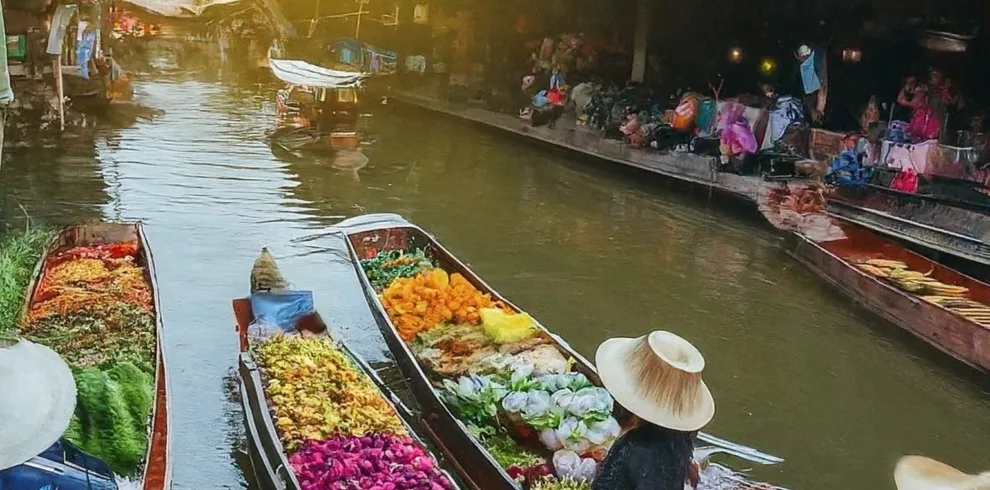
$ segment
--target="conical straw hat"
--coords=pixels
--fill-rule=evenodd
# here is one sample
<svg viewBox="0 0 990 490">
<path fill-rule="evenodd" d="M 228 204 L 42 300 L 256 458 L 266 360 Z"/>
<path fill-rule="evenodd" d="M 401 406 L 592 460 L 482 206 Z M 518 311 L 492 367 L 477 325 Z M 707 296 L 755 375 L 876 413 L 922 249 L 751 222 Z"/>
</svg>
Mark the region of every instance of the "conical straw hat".
<svg viewBox="0 0 990 490">
<path fill-rule="evenodd" d="M 12 345 L 0 343 L 0 470 L 21 464 L 38 455 L 57 441 L 67 429 L 76 404 L 76 387 L 71 370 L 56 352 L 47 347 L 27 341 L 23 340 Z"/>
<path fill-rule="evenodd" d="M 599 375 L 604 385 L 619 404 L 642 419 L 669 429 L 688 432 L 702 428 L 713 418 L 715 409 L 713 397 L 702 379 L 705 361 L 698 349 L 681 337 L 667 331 L 655 331 L 640 338 L 615 338 L 607 340 L 600 345 L 596 353 L 596 362 Z"/>
<path fill-rule="evenodd" d="M 967 474 L 953 467 L 929 458 L 918 456 L 905 456 L 900 459 L 895 468 L 894 475 L 895 484 L 898 490 L 990 490 L 990 471 L 976 476 Z"/>
</svg>

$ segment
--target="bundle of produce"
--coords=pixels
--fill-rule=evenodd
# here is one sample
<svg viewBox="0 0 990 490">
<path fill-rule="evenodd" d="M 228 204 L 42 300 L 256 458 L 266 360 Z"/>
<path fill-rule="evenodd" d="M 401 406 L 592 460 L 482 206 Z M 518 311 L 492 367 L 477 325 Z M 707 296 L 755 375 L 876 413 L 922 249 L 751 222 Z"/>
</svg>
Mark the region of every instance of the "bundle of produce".
<svg viewBox="0 0 990 490">
<path fill-rule="evenodd" d="M 74 418 L 64 437 L 88 453 L 104 461 L 119 475 L 136 476 L 149 444 L 147 428 L 153 402 L 155 334 L 151 289 L 142 269 L 136 265 L 137 243 L 123 242 L 94 247 L 78 247 L 49 257 L 25 323 L 19 326 L 22 334 L 57 351 L 72 366 L 78 389 L 78 402 Z"/>
<path fill-rule="evenodd" d="M 105 370 L 94 367 L 87 367 L 73 371 L 77 387 L 77 407 L 71 423 L 64 436 L 83 450 L 105 461 L 116 474 L 131 476 L 137 472 L 146 454 L 148 446 L 147 423 L 151 414 L 153 399 L 153 377 L 130 362 L 122 361 Z"/>
<path fill-rule="evenodd" d="M 546 463 L 545 458 L 536 453 L 522 449 L 503 428 L 490 425 L 477 426 L 472 424 L 467 427 L 469 431 L 487 451 L 503 469 L 521 472 L 525 469 L 536 467 Z"/>
<path fill-rule="evenodd" d="M 434 268 L 435 266 L 422 249 L 406 252 L 394 250 L 381 252 L 369 259 L 361 260 L 360 263 L 373 287 L 379 292 L 399 278 L 413 277 L 420 273 Z"/>
<path fill-rule="evenodd" d="M 559 478 L 551 477 L 547 477 L 538 481 L 531 486 L 530 490 L 591 490 L 591 484 L 587 481 L 577 481 L 568 477 Z"/>
<path fill-rule="evenodd" d="M 496 308 L 485 308 L 480 311 L 481 320 L 485 335 L 498 344 L 509 344 L 521 342 L 534 337 L 538 332 L 535 322 L 527 313 L 515 313 Z"/>
<path fill-rule="evenodd" d="M 483 294 L 458 273 L 449 275 L 443 269 L 433 269 L 411 277 L 397 278 L 380 295 L 384 307 L 403 340 L 412 341 L 419 332 L 443 323 L 450 323 L 479 325 L 481 321 L 480 312 L 481 308 L 502 307 L 498 302 L 493 302 L 489 294 Z"/>
<path fill-rule="evenodd" d="M 984 326 L 990 326 L 990 306 L 968 299 L 955 296 L 939 296 L 922 296 L 922 299 L 930 303 L 938 305 L 969 320 Z"/>
<path fill-rule="evenodd" d="M 390 435 L 372 435 L 360 437 L 337 435 L 326 441 L 309 441 L 288 459 L 303 490 L 452 490 L 453 486 L 437 467 L 433 459 L 409 438 Z"/>
<path fill-rule="evenodd" d="M 30 230 L 22 234 L 8 235 L 0 244 L 0 335 L 9 334 L 16 330 L 18 317 L 21 310 L 34 267 L 42 255 L 46 246 L 51 238 L 51 234 L 47 232 L 38 230 Z"/>
<path fill-rule="evenodd" d="M 968 288 L 943 283 L 929 276 L 933 271 L 927 273 L 911 270 L 908 265 L 901 261 L 882 259 L 866 259 L 855 263 L 858 268 L 878 278 L 882 279 L 903 290 L 914 294 L 927 295 L 961 297 L 968 293 Z"/>
<path fill-rule="evenodd" d="M 326 336 L 306 337 L 277 335 L 259 342 L 254 347 L 256 358 L 267 379 L 266 393 L 271 401 L 276 427 L 287 450 L 292 451 L 308 440 L 325 440 L 337 433 L 356 436 L 374 433 L 406 435 L 405 428 L 392 407 L 383 397 L 368 377 L 354 366 L 346 356 Z"/>
<path fill-rule="evenodd" d="M 484 374 L 492 369 L 483 369 L 483 361 L 498 354 L 493 344 L 478 325 L 465 325 L 442 324 L 418 333 L 411 345 L 412 351 L 420 362 L 432 372 L 445 377 L 455 377 L 467 375 L 471 373 Z"/>
</svg>

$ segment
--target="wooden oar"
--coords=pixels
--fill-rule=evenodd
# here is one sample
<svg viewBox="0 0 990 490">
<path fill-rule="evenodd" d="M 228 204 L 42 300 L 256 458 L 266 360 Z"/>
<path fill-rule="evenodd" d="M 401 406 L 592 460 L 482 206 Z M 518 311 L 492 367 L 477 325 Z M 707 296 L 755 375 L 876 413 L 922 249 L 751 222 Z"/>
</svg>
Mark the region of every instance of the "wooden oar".
<svg viewBox="0 0 990 490">
<path fill-rule="evenodd" d="M 730 454 L 750 462 L 763 465 L 772 465 L 784 462 L 783 458 L 764 453 L 758 450 L 704 433 L 698 433 L 698 439 L 703 442 L 712 445 L 696 448 L 696 455 L 702 451 L 706 451 L 705 455 L 705 459 L 712 454 L 720 453 Z"/>
</svg>

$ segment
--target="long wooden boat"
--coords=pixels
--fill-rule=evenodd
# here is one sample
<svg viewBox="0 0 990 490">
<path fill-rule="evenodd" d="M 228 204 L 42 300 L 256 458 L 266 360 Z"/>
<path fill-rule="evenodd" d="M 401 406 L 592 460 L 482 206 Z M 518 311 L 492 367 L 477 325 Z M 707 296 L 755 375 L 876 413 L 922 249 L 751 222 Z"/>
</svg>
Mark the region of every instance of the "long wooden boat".
<svg viewBox="0 0 990 490">
<path fill-rule="evenodd" d="M 254 319 L 250 298 L 240 298 L 232 301 L 240 350 L 238 364 L 238 374 L 241 400 L 247 433 L 248 451 L 256 482 L 265 490 L 299 490 L 301 486 L 289 463 L 288 457 L 276 430 L 265 394 L 261 371 L 250 352 L 248 327 Z M 410 436 L 419 444 L 423 445 L 407 421 L 412 419 L 411 413 L 398 396 L 394 394 L 373 368 L 339 339 L 335 339 L 335 345 L 350 361 L 369 377 L 402 420 Z M 305 330 L 322 335 L 328 334 L 326 325 L 317 313 L 305 317 L 296 325 L 299 331 Z M 455 489 L 459 489 L 457 482 L 444 471 L 444 475 L 450 480 Z"/>
<path fill-rule="evenodd" d="M 974 368 L 984 372 L 990 371 L 990 317 L 977 312 L 985 305 L 990 305 L 990 286 L 931 260 L 852 222 L 836 220 L 835 224 L 847 235 L 844 239 L 817 243 L 797 233 L 788 236 L 789 250 L 797 259 L 866 308 L 918 337 L 936 348 Z M 926 300 L 938 295 L 922 296 L 897 287 L 890 281 L 864 270 L 863 261 L 872 259 L 901 261 L 914 271 L 918 271 L 939 282 L 969 289 L 957 303 L 966 303 L 955 307 L 951 301 L 945 305 Z"/>
<path fill-rule="evenodd" d="M 382 251 L 416 248 L 425 249 L 428 256 L 447 272 L 462 274 L 473 286 L 517 312 L 519 308 L 497 293 L 425 231 L 395 214 L 375 214 L 351 218 L 337 224 L 332 230 L 345 236 L 350 256 L 375 320 L 400 369 L 406 376 L 421 411 L 420 418 L 424 428 L 469 487 L 478 490 L 519 489 L 519 485 L 489 454 L 441 399 L 427 375 L 410 348 L 402 339 L 385 310 L 360 261 Z M 602 386 L 593 364 L 561 338 L 536 322 L 537 328 L 563 356 L 575 359 L 574 371 L 584 374 L 595 386 Z M 779 458 L 702 433 L 698 436 L 702 442 L 716 446 L 722 451 L 762 464 L 771 464 L 783 461 Z M 621 422 L 623 414 L 615 414 Z"/>
<path fill-rule="evenodd" d="M 872 186 L 864 189 L 840 189 L 829 197 L 827 208 L 828 213 L 885 235 L 917 245 L 926 249 L 952 255 L 977 264 L 990 265 L 990 210 L 975 204 L 955 201 L 927 195 L 910 194 Z"/>
<path fill-rule="evenodd" d="M 169 396 L 170 392 L 163 334 L 164 329 L 154 260 L 142 223 L 110 223 L 103 222 L 76 225 L 62 230 L 57 234 L 39 261 L 29 285 L 22 316 L 26 316 L 38 293 L 41 280 L 47 271 L 48 259 L 61 252 L 77 247 L 92 247 L 123 242 L 137 242 L 137 265 L 143 268 L 146 282 L 150 285 L 155 316 L 155 361 L 154 398 L 149 426 L 149 444 L 139 484 L 141 490 L 166 490 L 171 488 L 172 478 L 170 401 Z"/>
</svg>

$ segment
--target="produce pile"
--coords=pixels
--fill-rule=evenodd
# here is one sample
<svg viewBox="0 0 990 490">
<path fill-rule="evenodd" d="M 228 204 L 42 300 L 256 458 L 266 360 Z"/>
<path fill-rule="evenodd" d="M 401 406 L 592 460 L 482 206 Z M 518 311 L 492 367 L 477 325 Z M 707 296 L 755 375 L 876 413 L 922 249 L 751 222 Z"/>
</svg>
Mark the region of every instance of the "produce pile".
<svg viewBox="0 0 990 490">
<path fill-rule="evenodd" d="M 278 335 L 254 342 L 252 349 L 266 380 L 265 392 L 269 400 L 276 427 L 302 490 L 448 490 L 454 488 L 428 454 L 408 436 L 405 427 L 393 408 L 369 378 L 355 366 L 328 336 Z"/>
<path fill-rule="evenodd" d="M 138 244 L 134 241 L 90 247 L 77 247 L 49 256 L 27 315 L 19 332 L 30 340 L 49 346 L 61 355 L 72 367 L 78 391 L 77 408 L 65 437 L 86 452 L 105 461 L 118 475 L 137 476 L 148 449 L 148 428 L 153 402 L 155 364 L 155 317 L 151 288 L 145 277 L 145 270 L 138 262 Z"/>
<path fill-rule="evenodd" d="M 930 277 L 931 271 L 924 273 L 910 269 L 908 265 L 901 261 L 882 259 L 868 259 L 855 262 L 858 268 L 905 291 L 922 296 L 960 298 L 970 291 L 966 287 L 946 284 Z"/>
<path fill-rule="evenodd" d="M 619 423 L 612 417 L 613 399 L 605 389 L 595 386 L 582 374 L 570 371 L 574 360 L 566 359 L 528 313 L 516 312 L 480 291 L 459 273 L 450 274 L 432 264 L 422 249 L 403 252 L 384 252 L 361 262 L 393 324 L 434 380 L 439 396 L 510 476 L 534 488 L 557 489 L 588 489 L 599 460 L 620 433 Z"/>
</svg>

